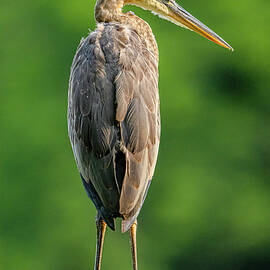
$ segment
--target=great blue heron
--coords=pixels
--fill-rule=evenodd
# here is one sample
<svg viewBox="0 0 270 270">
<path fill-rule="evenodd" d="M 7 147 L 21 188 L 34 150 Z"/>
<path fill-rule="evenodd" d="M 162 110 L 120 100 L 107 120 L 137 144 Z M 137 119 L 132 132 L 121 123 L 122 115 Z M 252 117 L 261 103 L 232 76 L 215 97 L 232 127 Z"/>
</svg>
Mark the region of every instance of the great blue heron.
<svg viewBox="0 0 270 270">
<path fill-rule="evenodd" d="M 95 270 L 100 269 L 104 236 L 107 224 L 113 231 L 115 229 L 114 218 L 122 218 L 122 232 L 131 231 L 133 269 L 137 270 L 136 241 L 136 230 L 137 218 L 147 193 L 153 175 L 158 153 L 160 134 L 160 125 L 158 83 L 158 48 L 150 26 L 143 20 L 131 12 L 123 13 L 122 7 L 129 4 L 138 6 L 151 11 L 176 24 L 194 31 L 214 42 L 224 47 L 232 50 L 229 44 L 172 0 L 97 0 L 95 8 L 95 18 L 97 22 L 97 28 L 81 41 L 72 64 L 69 85 L 68 112 L 68 131 L 74 155 L 86 192 L 93 202 L 97 210 L 97 238 Z"/>
</svg>

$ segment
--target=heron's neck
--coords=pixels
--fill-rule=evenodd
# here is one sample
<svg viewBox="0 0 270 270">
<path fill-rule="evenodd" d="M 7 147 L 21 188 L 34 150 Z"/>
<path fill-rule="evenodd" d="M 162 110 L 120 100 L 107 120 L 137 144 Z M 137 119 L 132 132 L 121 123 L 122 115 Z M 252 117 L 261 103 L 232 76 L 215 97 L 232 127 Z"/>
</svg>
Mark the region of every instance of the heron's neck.
<svg viewBox="0 0 270 270">
<path fill-rule="evenodd" d="M 95 18 L 97 22 L 109 22 L 114 21 L 121 16 L 122 12 L 122 8 L 124 4 L 124 0 L 97 0 L 95 7 Z"/>
<path fill-rule="evenodd" d="M 146 44 L 147 49 L 153 53 L 158 61 L 158 49 L 157 44 L 151 29 L 147 22 L 146 22 L 137 16 L 130 12 L 126 13 L 122 13 L 122 9 L 126 1 L 122 0 L 97 0 L 95 8 L 95 18 L 98 23 L 105 22 L 117 22 L 127 26 L 137 31 L 137 32 L 144 40 Z"/>
</svg>

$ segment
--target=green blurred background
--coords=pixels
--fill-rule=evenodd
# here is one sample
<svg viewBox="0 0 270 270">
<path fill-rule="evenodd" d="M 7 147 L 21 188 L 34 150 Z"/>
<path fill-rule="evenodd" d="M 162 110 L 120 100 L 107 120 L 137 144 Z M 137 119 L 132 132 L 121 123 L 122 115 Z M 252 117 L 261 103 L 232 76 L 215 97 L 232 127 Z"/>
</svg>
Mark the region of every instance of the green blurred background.
<svg viewBox="0 0 270 270">
<path fill-rule="evenodd" d="M 139 268 L 151 270 L 188 269 L 205 270 L 213 269 L 228 270 L 270 269 L 270 106 L 270 76 L 269 57 L 270 41 L 268 24 L 270 1 L 205 0 L 201 1 L 187 0 L 179 3 L 227 40 L 236 49 L 233 53 L 155 16 L 149 12 L 133 7 L 128 8 L 149 22 L 159 44 L 160 56 L 160 89 L 162 124 L 162 134 L 159 158 L 153 182 L 146 201 L 139 217 L 138 240 Z M 94 1 L 79 0 L 15 1 L 1 0 L 0 7 L 0 129 L 0 196 L 0 269 L 15 270 L 37 269 L 42 270 L 77 270 L 92 269 L 95 249 L 95 210 L 85 193 L 78 174 L 68 140 L 66 119 L 67 93 L 70 66 L 77 46 L 82 36 L 87 36 L 88 28 L 95 29 L 93 11 Z M 118 225 L 118 232 L 107 231 L 102 269 L 131 269 L 131 259 L 127 234 L 120 234 Z"/>
</svg>

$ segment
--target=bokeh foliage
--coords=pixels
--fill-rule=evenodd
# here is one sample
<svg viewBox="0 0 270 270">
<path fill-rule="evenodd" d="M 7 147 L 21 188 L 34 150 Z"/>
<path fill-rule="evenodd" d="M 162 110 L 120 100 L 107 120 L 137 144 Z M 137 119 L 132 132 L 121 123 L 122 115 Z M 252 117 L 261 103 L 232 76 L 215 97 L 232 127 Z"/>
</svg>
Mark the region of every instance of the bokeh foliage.
<svg viewBox="0 0 270 270">
<path fill-rule="evenodd" d="M 269 269 L 270 263 L 270 137 L 270 83 L 269 50 L 270 46 L 269 29 L 266 21 L 269 16 L 270 1 L 200 1 L 180 1 L 182 5 L 227 40 L 236 50 L 232 53 L 139 8 L 129 8 L 150 23 L 159 45 L 160 55 L 160 89 L 162 124 L 162 134 L 159 159 L 154 179 L 149 194 L 139 218 L 138 240 L 140 269 L 157 270 L 182 269 L 211 270 Z M 76 270 L 89 269 L 89 259 L 93 266 L 95 245 L 95 210 L 85 194 L 76 169 L 68 139 L 66 120 L 67 92 L 70 65 L 79 41 L 91 29 L 95 28 L 93 13 L 94 2 L 84 0 L 48 1 L 4 1 L 0 2 L 0 24 L 1 28 L 0 49 L 0 141 L 0 269 Z M 104 251 L 103 269 L 131 269 L 131 259 L 129 251 L 128 234 L 122 234 L 108 231 Z"/>
</svg>

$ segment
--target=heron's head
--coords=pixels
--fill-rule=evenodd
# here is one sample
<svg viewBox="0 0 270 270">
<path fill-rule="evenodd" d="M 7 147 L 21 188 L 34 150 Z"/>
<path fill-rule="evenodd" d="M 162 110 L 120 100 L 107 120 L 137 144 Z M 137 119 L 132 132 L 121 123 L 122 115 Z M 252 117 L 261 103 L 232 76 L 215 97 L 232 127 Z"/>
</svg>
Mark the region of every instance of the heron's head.
<svg viewBox="0 0 270 270">
<path fill-rule="evenodd" d="M 233 48 L 226 42 L 214 32 L 193 16 L 180 6 L 173 0 L 124 0 L 125 5 L 131 4 L 129 5 L 135 5 L 151 11 L 156 14 L 163 18 L 168 20 L 178 25 L 186 28 L 193 31 L 214 42 L 228 49 L 233 50 Z"/>
</svg>

